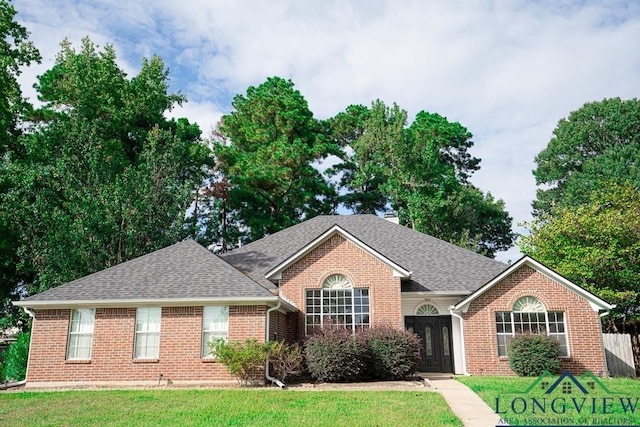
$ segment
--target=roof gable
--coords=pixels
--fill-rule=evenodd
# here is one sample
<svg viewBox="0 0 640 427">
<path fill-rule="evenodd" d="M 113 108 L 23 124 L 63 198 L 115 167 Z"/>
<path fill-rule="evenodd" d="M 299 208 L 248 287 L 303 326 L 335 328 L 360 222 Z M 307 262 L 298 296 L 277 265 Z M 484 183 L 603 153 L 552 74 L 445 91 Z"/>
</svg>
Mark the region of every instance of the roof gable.
<svg viewBox="0 0 640 427">
<path fill-rule="evenodd" d="M 387 265 L 393 272 L 393 277 L 399 277 L 403 279 L 409 279 L 412 273 L 406 269 L 364 243 L 338 225 L 333 226 L 303 247 L 285 259 L 273 268 L 265 273 L 265 277 L 270 280 L 277 280 L 282 278 L 282 272 L 308 254 L 316 248 L 336 234 L 341 236 L 368 254 Z"/>
<path fill-rule="evenodd" d="M 524 256 L 477 290 L 454 306 L 453 310 L 466 312 L 469 307 L 470 303 L 489 290 L 494 286 L 523 266 L 526 265 L 538 272 L 582 297 L 587 300 L 594 311 L 607 310 L 614 309 L 614 305 L 609 304 L 600 298 L 570 281 L 561 275 L 528 256 Z"/>
<path fill-rule="evenodd" d="M 276 289 L 274 283 L 269 280 L 267 276 L 333 227 L 337 226 L 354 239 L 394 264 L 411 273 L 411 279 L 402 281 L 402 292 L 419 292 L 467 295 L 507 268 L 507 265 L 404 226 L 396 224 L 375 215 L 325 215 L 315 217 L 221 255 L 223 259 L 267 288 Z"/>
<path fill-rule="evenodd" d="M 91 305 L 93 306 L 162 304 L 183 305 L 195 302 L 203 303 L 207 301 L 233 301 L 250 303 L 259 300 L 269 300 L 277 298 L 274 294 L 246 276 L 196 242 L 190 239 L 89 275 L 14 303 L 15 305 L 31 307 Z"/>
</svg>

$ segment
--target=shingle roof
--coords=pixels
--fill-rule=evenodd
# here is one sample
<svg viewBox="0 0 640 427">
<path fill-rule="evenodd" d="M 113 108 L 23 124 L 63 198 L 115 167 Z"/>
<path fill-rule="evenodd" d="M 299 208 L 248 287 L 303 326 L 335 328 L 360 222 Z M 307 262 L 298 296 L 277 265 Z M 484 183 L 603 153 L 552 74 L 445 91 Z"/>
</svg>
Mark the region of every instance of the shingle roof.
<svg viewBox="0 0 640 427">
<path fill-rule="evenodd" d="M 445 291 L 467 293 L 475 290 L 507 268 L 507 265 L 403 226 L 398 225 L 374 215 L 356 215 L 342 216 L 331 215 L 316 217 L 222 255 L 225 260 L 266 287 L 275 288 L 275 285 L 265 278 L 265 273 L 284 261 L 320 235 L 336 225 L 392 261 L 412 272 L 412 280 L 402 284 L 402 291 Z"/>
<path fill-rule="evenodd" d="M 25 299 L 20 303 L 52 301 L 138 300 L 229 298 L 254 298 L 273 297 L 273 294 L 194 241 L 187 240 L 84 277 Z"/>
</svg>

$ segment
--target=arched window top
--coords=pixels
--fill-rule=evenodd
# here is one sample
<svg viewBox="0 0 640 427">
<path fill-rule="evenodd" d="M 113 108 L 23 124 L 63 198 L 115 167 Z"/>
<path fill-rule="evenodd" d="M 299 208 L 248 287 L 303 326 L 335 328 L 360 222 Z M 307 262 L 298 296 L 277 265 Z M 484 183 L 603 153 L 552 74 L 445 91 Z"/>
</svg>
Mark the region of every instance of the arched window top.
<svg viewBox="0 0 640 427">
<path fill-rule="evenodd" d="M 525 296 L 517 300 L 514 304 L 513 308 L 513 312 L 544 312 L 546 311 L 544 306 L 537 298 L 529 296 Z"/>
<path fill-rule="evenodd" d="M 323 288 L 330 289 L 348 289 L 353 288 L 348 278 L 341 274 L 333 274 L 326 278 L 323 284 Z"/>
<path fill-rule="evenodd" d="M 439 313 L 438 309 L 434 306 L 430 304 L 422 304 L 416 311 L 416 315 L 421 315 L 425 316 L 434 315 L 439 315 Z"/>
</svg>

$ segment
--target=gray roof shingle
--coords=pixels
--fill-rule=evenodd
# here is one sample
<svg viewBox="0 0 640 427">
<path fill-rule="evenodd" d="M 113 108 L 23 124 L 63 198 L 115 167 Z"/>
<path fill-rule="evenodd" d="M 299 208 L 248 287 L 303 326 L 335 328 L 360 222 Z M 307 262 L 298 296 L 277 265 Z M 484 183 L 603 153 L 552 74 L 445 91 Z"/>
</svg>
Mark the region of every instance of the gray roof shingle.
<svg viewBox="0 0 640 427">
<path fill-rule="evenodd" d="M 186 240 L 179 243 L 92 274 L 25 299 L 23 302 L 121 300 L 153 300 L 185 298 L 252 298 L 273 297 L 272 293 L 246 276 L 193 240 Z"/>
<path fill-rule="evenodd" d="M 445 291 L 467 293 L 475 290 L 507 268 L 507 265 L 430 236 L 396 224 L 374 215 L 350 215 L 344 216 L 328 215 L 316 217 L 222 255 L 225 260 L 266 287 L 275 288 L 275 285 L 265 278 L 265 273 L 284 261 L 333 226 L 337 225 L 373 249 L 399 265 L 412 272 L 411 280 L 402 284 L 402 291 Z"/>
</svg>

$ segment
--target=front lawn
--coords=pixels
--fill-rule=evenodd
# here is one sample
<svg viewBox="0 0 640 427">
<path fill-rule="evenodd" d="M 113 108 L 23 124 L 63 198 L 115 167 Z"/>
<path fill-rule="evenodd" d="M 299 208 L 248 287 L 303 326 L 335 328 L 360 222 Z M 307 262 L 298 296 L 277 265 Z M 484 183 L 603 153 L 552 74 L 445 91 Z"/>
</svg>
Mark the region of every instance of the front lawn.
<svg viewBox="0 0 640 427">
<path fill-rule="evenodd" d="M 23 426 L 63 425 L 68 426 L 85 425 L 118 426 L 166 425 L 213 426 L 272 426 L 276 425 L 331 426 L 462 426 L 438 393 L 423 391 L 312 391 L 245 389 L 241 390 L 213 389 L 183 390 L 164 389 L 160 390 L 119 390 L 0 393 L 0 425 Z"/>
<path fill-rule="evenodd" d="M 545 378 L 546 384 L 539 382 L 534 385 L 538 378 L 472 376 L 474 377 L 459 377 L 458 380 L 468 386 L 475 392 L 495 411 L 511 425 L 581 425 L 640 426 L 640 381 L 626 378 L 606 379 L 599 380 L 606 390 L 595 381 L 578 377 L 578 381 L 588 393 L 581 391 L 574 382 L 565 379 L 552 393 L 546 394 L 543 385 L 548 391 L 558 377 Z M 570 384 L 563 389 L 563 383 Z M 527 391 L 532 386 L 531 390 Z"/>
</svg>

